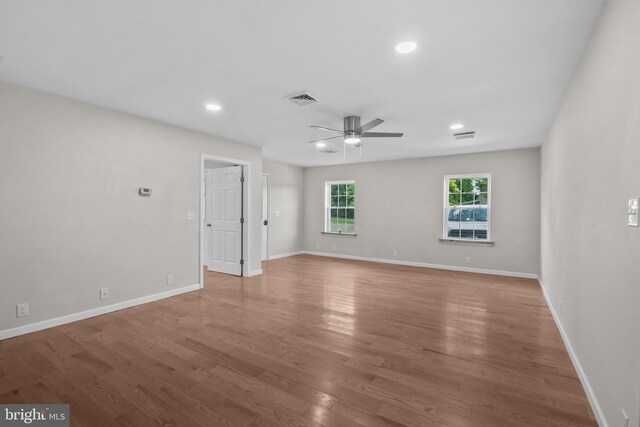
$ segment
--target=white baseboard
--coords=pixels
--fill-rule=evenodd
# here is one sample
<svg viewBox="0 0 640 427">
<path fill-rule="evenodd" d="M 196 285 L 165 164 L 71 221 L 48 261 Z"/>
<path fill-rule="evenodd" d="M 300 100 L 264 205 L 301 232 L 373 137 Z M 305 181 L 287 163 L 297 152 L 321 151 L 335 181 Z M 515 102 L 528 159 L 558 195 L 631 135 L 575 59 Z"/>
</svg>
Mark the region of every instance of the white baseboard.
<svg viewBox="0 0 640 427">
<path fill-rule="evenodd" d="M 1 331 L 0 332 L 0 340 L 30 333 L 81 320 L 116 311 L 147 303 L 189 292 L 202 289 L 201 284 L 196 284 L 174 289 L 163 292 L 142 297 L 84 311 L 47 320 L 29 324 Z"/>
<path fill-rule="evenodd" d="M 572 346 L 568 336 L 563 326 L 559 316 L 555 310 L 545 286 L 541 279 L 538 278 L 539 283 L 548 306 L 554 320 L 562 338 L 568 353 L 584 389 L 593 411 L 597 422 L 600 427 L 608 427 L 609 425 L 587 377 L 578 358 Z"/>
<path fill-rule="evenodd" d="M 257 269 L 259 270 L 248 271 L 245 275 L 245 277 L 251 277 L 255 276 L 260 275 L 263 273 L 261 269 Z"/>
<path fill-rule="evenodd" d="M 409 261 L 374 258 L 358 256 L 340 254 L 309 251 L 304 251 L 301 253 L 312 255 L 348 259 L 400 265 L 447 270 L 495 275 L 515 277 L 522 278 L 537 279 L 539 275 L 532 273 L 526 273 L 507 271 L 476 268 L 426 263 Z"/>
<path fill-rule="evenodd" d="M 304 254 L 306 252 L 302 251 L 295 251 L 297 252 L 292 252 L 279 254 L 275 255 L 271 255 L 268 257 L 268 261 L 274 260 L 287 257 Z"/>
</svg>

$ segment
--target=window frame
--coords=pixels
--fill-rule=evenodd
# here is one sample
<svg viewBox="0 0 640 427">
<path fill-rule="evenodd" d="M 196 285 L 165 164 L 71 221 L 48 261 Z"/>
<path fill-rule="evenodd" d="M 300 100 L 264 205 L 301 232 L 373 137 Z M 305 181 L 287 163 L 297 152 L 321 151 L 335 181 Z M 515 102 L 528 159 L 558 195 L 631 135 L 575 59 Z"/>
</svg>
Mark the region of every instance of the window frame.
<svg viewBox="0 0 640 427">
<path fill-rule="evenodd" d="M 340 180 L 336 181 L 325 181 L 324 217 L 324 234 L 349 235 L 356 236 L 356 228 L 355 215 L 356 211 L 357 197 L 355 194 L 355 180 Z M 353 232 L 342 232 L 330 231 L 331 208 L 332 210 L 331 201 L 331 187 L 334 185 L 342 185 L 345 184 L 354 184 L 354 200 L 353 207 L 334 207 L 336 208 L 353 209 L 354 217 L 354 225 Z"/>
<path fill-rule="evenodd" d="M 442 236 L 441 240 L 466 242 L 475 243 L 492 243 L 492 196 L 492 173 L 475 173 L 473 174 L 459 174 L 445 175 L 443 183 L 443 223 Z M 487 179 L 487 235 L 486 239 L 467 238 L 459 237 L 448 237 L 448 230 L 449 204 L 449 181 L 452 179 L 471 179 L 474 178 L 483 178 Z"/>
</svg>

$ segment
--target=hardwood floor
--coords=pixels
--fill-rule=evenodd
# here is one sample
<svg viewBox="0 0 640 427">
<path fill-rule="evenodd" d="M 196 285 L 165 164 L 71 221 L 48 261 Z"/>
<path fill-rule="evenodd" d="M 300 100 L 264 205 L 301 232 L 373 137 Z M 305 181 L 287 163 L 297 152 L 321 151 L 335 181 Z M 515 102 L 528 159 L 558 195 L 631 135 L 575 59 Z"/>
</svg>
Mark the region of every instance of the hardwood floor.
<svg viewBox="0 0 640 427">
<path fill-rule="evenodd" d="M 194 292 L 0 342 L 0 403 L 70 403 L 72 426 L 390 426 L 590 426 L 596 424 L 583 391 L 537 283 L 532 280 L 379 264 L 302 255 L 263 263 L 264 275 L 245 279 L 207 272 L 203 291 Z"/>
</svg>

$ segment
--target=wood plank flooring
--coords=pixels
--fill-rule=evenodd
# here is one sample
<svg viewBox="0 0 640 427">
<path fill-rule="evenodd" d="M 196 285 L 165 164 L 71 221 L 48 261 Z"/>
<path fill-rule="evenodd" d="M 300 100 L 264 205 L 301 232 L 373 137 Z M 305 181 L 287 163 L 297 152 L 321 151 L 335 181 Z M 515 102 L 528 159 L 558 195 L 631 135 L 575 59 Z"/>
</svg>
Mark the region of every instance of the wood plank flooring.
<svg viewBox="0 0 640 427">
<path fill-rule="evenodd" d="M 206 272 L 205 289 L 194 292 L 0 342 L 0 403 L 70 403 L 72 426 L 454 426 L 596 426 L 586 398 L 536 281 L 300 255 L 264 263 L 262 276 L 242 278 Z"/>
</svg>

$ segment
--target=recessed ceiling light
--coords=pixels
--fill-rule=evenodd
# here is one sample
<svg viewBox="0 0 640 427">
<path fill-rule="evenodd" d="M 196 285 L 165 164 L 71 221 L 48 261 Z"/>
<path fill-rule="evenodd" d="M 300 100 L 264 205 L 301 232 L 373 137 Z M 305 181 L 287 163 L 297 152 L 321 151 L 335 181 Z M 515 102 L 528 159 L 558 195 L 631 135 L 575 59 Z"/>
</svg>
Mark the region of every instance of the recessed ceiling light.
<svg viewBox="0 0 640 427">
<path fill-rule="evenodd" d="M 350 144 L 356 144 L 361 142 L 361 138 L 356 135 L 350 135 L 352 136 L 347 136 L 344 140 L 345 143 Z"/>
<path fill-rule="evenodd" d="M 464 128 L 464 125 L 460 123 L 454 123 L 456 124 L 452 124 L 450 127 L 451 130 L 458 130 Z"/>
<path fill-rule="evenodd" d="M 217 104 L 210 103 L 205 105 L 205 108 L 210 111 L 219 111 L 223 108 L 221 106 Z"/>
<path fill-rule="evenodd" d="M 316 142 L 316 147 L 321 148 L 322 148 L 326 147 L 326 143 L 322 142 L 318 142 L 317 144 Z"/>
<path fill-rule="evenodd" d="M 401 53 L 403 54 L 412 52 L 417 48 L 417 44 L 415 42 L 411 41 L 406 41 L 399 44 L 395 47 L 396 52 Z"/>
</svg>

